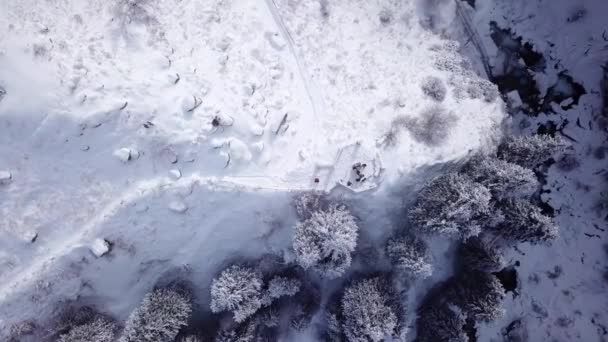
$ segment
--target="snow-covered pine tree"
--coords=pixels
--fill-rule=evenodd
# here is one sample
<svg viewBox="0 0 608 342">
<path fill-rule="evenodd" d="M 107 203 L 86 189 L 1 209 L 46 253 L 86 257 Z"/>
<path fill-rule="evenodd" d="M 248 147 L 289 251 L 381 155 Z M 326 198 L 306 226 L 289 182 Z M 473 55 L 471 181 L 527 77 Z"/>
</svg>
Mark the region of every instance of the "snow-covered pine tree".
<svg viewBox="0 0 608 342">
<path fill-rule="evenodd" d="M 532 169 L 550 158 L 555 154 L 563 150 L 565 144 L 561 138 L 555 138 L 548 135 L 535 135 L 531 136 L 511 136 L 498 147 L 498 157 L 501 159 L 511 163 L 517 164 L 523 167 Z"/>
<path fill-rule="evenodd" d="M 477 321 L 492 321 L 501 317 L 504 312 L 502 308 L 502 302 L 505 296 L 505 292 L 499 280 L 492 274 L 481 272 L 467 272 L 456 277 L 452 283 L 448 286 L 447 295 L 450 301 L 457 305 L 467 317 Z"/>
<path fill-rule="evenodd" d="M 211 286 L 211 298 L 210 309 L 215 313 L 226 311 L 232 312 L 235 321 L 240 323 L 252 315 L 262 307 L 262 292 L 264 284 L 260 273 L 251 268 L 234 265 L 221 272 L 219 277 L 213 279 Z"/>
<path fill-rule="evenodd" d="M 466 321 L 466 317 L 462 311 L 456 306 L 447 302 L 434 301 L 432 302 L 423 304 L 418 311 L 418 317 L 416 322 L 417 328 L 417 332 L 416 341 L 423 342 L 435 342 L 439 341 L 454 342 L 468 342 L 469 340 L 464 330 L 464 326 Z"/>
<path fill-rule="evenodd" d="M 391 260 L 392 264 L 401 270 L 406 272 L 416 278 L 426 278 L 432 274 L 432 266 L 428 249 L 424 241 L 411 235 L 408 235 L 390 239 L 387 244 L 386 249 L 387 254 Z"/>
<path fill-rule="evenodd" d="M 353 216 L 345 207 L 333 206 L 327 210 L 314 212 L 309 219 L 296 225 L 293 243 L 297 261 L 304 269 L 312 268 L 327 278 L 336 278 L 342 275 L 350 265 L 352 260 L 351 253 L 355 250 L 358 233 L 358 227 Z"/>
<path fill-rule="evenodd" d="M 394 307 L 391 302 L 390 290 L 384 279 L 378 278 L 371 278 L 369 279 L 361 280 L 346 288 L 342 300 L 343 331 L 346 337 L 349 342 L 376 342 L 383 341 L 395 335 L 398 327 L 398 318 Z"/>
<path fill-rule="evenodd" d="M 178 342 L 203 342 L 203 341 L 200 337 L 193 335 L 190 335 L 183 337 L 178 340 Z"/>
<path fill-rule="evenodd" d="M 505 265 L 505 261 L 499 250 L 488 243 L 477 237 L 474 237 L 461 244 L 458 250 L 459 264 L 466 270 L 486 272 L 496 272 L 501 270 Z"/>
<path fill-rule="evenodd" d="M 67 333 L 60 336 L 57 342 L 113 342 L 117 329 L 116 325 L 112 322 L 106 319 L 100 317 L 93 320 L 92 322 L 74 327 Z"/>
<path fill-rule="evenodd" d="M 535 192 L 539 185 L 538 181 L 533 171 L 515 164 L 495 158 L 478 155 L 471 159 L 463 169 L 463 173 L 470 177 L 473 180 L 483 185 L 489 189 L 496 198 L 522 197 L 526 197 L 531 195 Z"/>
<path fill-rule="evenodd" d="M 146 295 L 138 308 L 132 312 L 127 321 L 120 342 L 145 342 L 168 341 L 173 341 L 183 326 L 186 326 L 192 309 L 191 299 L 187 294 L 172 288 L 161 288 L 154 290 Z"/>
<path fill-rule="evenodd" d="M 466 239 L 472 236 L 476 236 L 480 233 L 482 224 L 489 215 L 491 207 L 490 203 L 491 193 L 487 188 L 463 175 L 452 173 L 432 179 L 420 192 L 416 204 L 409 210 L 409 217 L 415 228 L 422 233 L 432 233 L 459 236 Z"/>
<path fill-rule="evenodd" d="M 543 215 L 540 208 L 533 204 L 529 201 L 516 199 L 508 199 L 498 204 L 503 216 L 503 221 L 494 228 L 501 237 L 508 241 L 521 242 L 529 242 L 533 244 L 544 242 L 550 242 L 558 237 L 558 228 L 550 217 Z"/>
<path fill-rule="evenodd" d="M 297 214 L 300 220 L 306 220 L 310 218 L 314 212 L 325 210 L 328 205 L 327 200 L 323 194 L 319 192 L 311 191 L 307 191 L 298 194 L 294 197 L 293 202 Z"/>
</svg>

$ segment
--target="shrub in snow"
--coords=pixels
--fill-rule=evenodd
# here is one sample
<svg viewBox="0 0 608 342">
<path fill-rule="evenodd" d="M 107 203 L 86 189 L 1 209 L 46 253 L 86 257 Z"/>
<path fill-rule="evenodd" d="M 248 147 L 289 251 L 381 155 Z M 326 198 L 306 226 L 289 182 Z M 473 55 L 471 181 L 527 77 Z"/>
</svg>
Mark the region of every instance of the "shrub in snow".
<svg viewBox="0 0 608 342">
<path fill-rule="evenodd" d="M 415 228 L 423 233 L 435 233 L 461 236 L 465 239 L 479 234 L 482 222 L 487 219 L 490 209 L 491 194 L 487 188 L 465 176 L 457 174 L 448 174 L 434 179 L 425 186 L 420 192 L 416 204 L 409 210 L 409 217 Z"/>
<path fill-rule="evenodd" d="M 300 291 L 301 284 L 299 280 L 295 279 L 286 278 L 286 277 L 277 276 L 269 281 L 267 289 L 264 294 L 262 301 L 264 305 L 269 305 L 275 300 L 285 296 L 289 297 L 293 296 Z"/>
<path fill-rule="evenodd" d="M 164 289 L 156 289 L 146 295 L 138 308 L 132 312 L 127 321 L 120 342 L 144 342 L 173 341 L 182 327 L 186 326 L 192 309 L 192 305 L 189 296 L 174 289 L 170 288 Z"/>
<path fill-rule="evenodd" d="M 538 181 L 533 171 L 515 164 L 494 158 L 482 156 L 476 156 L 470 160 L 462 171 L 473 180 L 485 186 L 491 191 L 493 195 L 499 198 L 528 196 L 535 192 L 538 187 Z"/>
<path fill-rule="evenodd" d="M 556 138 L 546 135 L 535 135 L 531 136 L 511 136 L 498 147 L 498 157 L 503 160 L 516 164 L 526 168 L 533 168 L 550 158 L 556 153 L 560 152 L 564 147 L 564 143 L 562 139 Z"/>
<path fill-rule="evenodd" d="M 0 171 L 0 185 L 5 185 L 10 183 L 12 179 L 12 175 L 11 172 L 7 171 Z"/>
<path fill-rule="evenodd" d="M 418 318 L 416 323 L 417 327 L 417 334 L 416 341 L 423 342 L 450 341 L 448 342 L 467 342 L 469 340 L 464 330 L 464 326 L 466 321 L 466 317 L 462 311 L 457 307 L 446 302 L 433 301 L 422 305 L 418 312 Z"/>
<path fill-rule="evenodd" d="M 425 94 L 436 101 L 441 102 L 445 99 L 447 93 L 447 89 L 440 78 L 431 76 L 424 79 L 421 87 L 424 93 Z"/>
<path fill-rule="evenodd" d="M 75 327 L 83 325 L 90 323 L 96 319 L 100 315 L 92 308 L 87 306 L 83 306 L 79 307 L 78 306 L 68 305 L 61 311 L 57 320 L 54 328 L 52 334 L 64 334 L 68 332 Z"/>
<path fill-rule="evenodd" d="M 114 337 L 117 330 L 116 325 L 108 320 L 102 318 L 98 318 L 89 323 L 75 327 L 65 334 L 61 335 L 57 341 L 60 342 L 110 342 L 114 341 Z"/>
<path fill-rule="evenodd" d="M 314 212 L 310 218 L 303 222 L 298 223 L 295 228 L 295 233 L 293 241 L 293 247 L 296 255 L 297 261 L 304 269 L 313 268 L 326 278 L 336 278 L 342 275 L 350 265 L 352 260 L 351 253 L 355 250 L 358 233 L 358 227 L 353 216 L 346 208 L 334 206 L 325 211 Z"/>
<path fill-rule="evenodd" d="M 505 291 L 497 277 L 491 274 L 482 272 L 466 272 L 456 278 L 454 282 L 450 284 L 447 296 L 460 308 L 467 317 L 479 321 L 492 321 L 501 317 L 504 311 L 501 306 L 505 295 Z"/>
<path fill-rule="evenodd" d="M 427 246 L 422 240 L 412 236 L 404 236 L 402 237 L 394 238 L 388 241 L 386 248 L 387 253 L 393 265 L 399 269 L 408 273 L 415 277 L 422 278 L 429 277 L 432 273 L 432 266 L 430 262 L 430 257 Z"/>
<path fill-rule="evenodd" d="M 499 207 L 503 216 L 503 221 L 494 228 L 504 240 L 520 242 L 529 242 L 533 244 L 544 242 L 549 242 L 557 238 L 558 234 L 558 228 L 550 217 L 543 215 L 540 208 L 525 200 L 511 199 L 499 203 Z"/>
<path fill-rule="evenodd" d="M 458 252 L 459 262 L 464 269 L 468 270 L 486 272 L 497 272 L 504 268 L 505 262 L 503 257 L 499 250 L 479 238 L 475 237 L 470 239 L 469 239 L 460 246 Z"/>
<path fill-rule="evenodd" d="M 458 117 L 448 112 L 443 107 L 435 106 L 437 107 L 432 107 L 422 112 L 419 117 L 409 119 L 406 126 L 413 138 L 419 142 L 431 146 L 438 146 L 445 142 L 449 136 L 451 127 L 453 127 L 458 119 Z"/>
<path fill-rule="evenodd" d="M 395 309 L 391 304 L 391 300 L 388 286 L 382 278 L 372 278 L 360 281 L 346 288 L 342 299 L 343 331 L 348 341 L 353 342 L 383 341 L 392 337 L 396 332 L 398 325 L 398 320 Z"/>
<path fill-rule="evenodd" d="M 233 265 L 222 272 L 218 278 L 213 279 L 211 286 L 211 298 L 210 309 L 215 313 L 226 311 L 232 312 L 236 322 L 242 322 L 253 314 L 262 307 L 262 298 L 263 282 L 261 274 L 250 268 Z"/>
</svg>

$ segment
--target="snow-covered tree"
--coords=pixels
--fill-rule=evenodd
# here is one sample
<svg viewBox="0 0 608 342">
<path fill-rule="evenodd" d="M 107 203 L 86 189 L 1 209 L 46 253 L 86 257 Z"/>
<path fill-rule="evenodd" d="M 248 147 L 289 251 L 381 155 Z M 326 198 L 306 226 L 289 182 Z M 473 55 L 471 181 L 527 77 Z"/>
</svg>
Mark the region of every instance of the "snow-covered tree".
<svg viewBox="0 0 608 342">
<path fill-rule="evenodd" d="M 467 272 L 455 278 L 454 282 L 448 287 L 447 295 L 450 300 L 460 308 L 467 317 L 479 321 L 491 321 L 501 317 L 504 312 L 502 308 L 502 302 L 505 296 L 505 291 L 497 277 L 491 274 L 482 272 Z"/>
<path fill-rule="evenodd" d="M 531 136 L 511 136 L 498 147 L 498 157 L 503 160 L 516 164 L 526 168 L 533 168 L 552 157 L 555 154 L 561 151 L 565 145 L 562 139 L 553 137 L 546 135 L 535 135 Z"/>
<path fill-rule="evenodd" d="M 192 305 L 188 295 L 172 288 L 156 289 L 146 295 L 138 308 L 132 312 L 127 321 L 120 342 L 146 342 L 173 341 L 176 337 L 182 327 L 186 326 L 192 309 Z"/>
<path fill-rule="evenodd" d="M 233 265 L 221 273 L 219 277 L 213 279 L 211 286 L 211 298 L 210 309 L 215 313 L 226 311 L 232 312 L 236 322 L 242 322 L 253 314 L 262 307 L 262 292 L 264 284 L 260 273 L 250 268 Z"/>
<path fill-rule="evenodd" d="M 57 341 L 60 342 L 110 342 L 114 341 L 114 337 L 117 330 L 116 325 L 110 321 L 102 318 L 98 318 L 89 323 L 72 328 L 68 333 L 61 335 Z"/>
<path fill-rule="evenodd" d="M 324 210 L 328 205 L 327 201 L 323 194 L 319 192 L 308 191 L 306 192 L 300 193 L 294 197 L 293 202 L 296 212 L 298 216 L 301 220 L 306 220 L 310 218 L 315 212 Z"/>
<path fill-rule="evenodd" d="M 533 244 L 544 242 L 549 242 L 557 238 L 558 234 L 558 228 L 550 217 L 543 215 L 540 208 L 525 200 L 512 199 L 501 202 L 499 206 L 503 216 L 503 220 L 495 229 L 501 237 L 508 241 L 525 242 L 529 242 Z"/>
<path fill-rule="evenodd" d="M 454 342 L 468 342 L 469 340 L 464 330 L 464 326 L 466 321 L 466 317 L 462 311 L 456 306 L 447 302 L 433 302 L 423 304 L 418 311 L 418 318 L 416 323 L 417 327 L 417 334 L 416 341 L 423 342 L 435 342 L 439 341 Z"/>
<path fill-rule="evenodd" d="M 452 173 L 432 179 L 420 192 L 416 204 L 409 210 L 409 217 L 415 228 L 422 233 L 434 233 L 450 235 L 457 235 L 465 239 L 479 234 L 483 223 L 487 218 L 490 212 L 491 193 L 487 188 L 463 175 Z"/>
<path fill-rule="evenodd" d="M 499 250 L 495 248 L 490 244 L 477 237 L 469 239 L 460 246 L 458 251 L 459 261 L 462 266 L 465 270 L 469 270 L 485 272 L 496 272 L 501 270 L 505 265 L 505 261 Z"/>
<path fill-rule="evenodd" d="M 255 320 L 250 320 L 246 322 L 241 324 L 235 328 L 227 329 L 223 329 L 219 331 L 215 339 L 215 342 L 254 342 L 256 337 L 256 332 L 257 328 Z"/>
<path fill-rule="evenodd" d="M 473 180 L 483 185 L 489 189 L 495 197 L 499 198 L 516 197 L 523 197 L 528 196 L 535 192 L 538 187 L 538 181 L 533 171 L 515 164 L 502 160 L 490 157 L 482 156 L 476 156 L 470 160 L 462 171 Z"/>
<path fill-rule="evenodd" d="M 203 341 L 200 337 L 193 335 L 190 335 L 183 337 L 178 340 L 178 342 L 203 342 Z"/>
<path fill-rule="evenodd" d="M 286 277 L 276 276 L 268 282 L 268 286 L 263 296 L 263 300 L 262 301 L 264 305 L 269 305 L 275 300 L 285 296 L 289 297 L 293 296 L 300 291 L 301 283 L 298 279 L 291 279 Z"/>
<path fill-rule="evenodd" d="M 440 78 L 431 76 L 424 79 L 422 83 L 421 87 L 425 95 L 429 96 L 429 97 L 438 102 L 442 102 L 445 98 L 447 93 L 447 89 Z"/>
<path fill-rule="evenodd" d="M 387 244 L 386 248 L 387 254 L 391 260 L 392 264 L 396 266 L 399 269 L 408 273 L 417 278 L 424 278 L 430 276 L 432 273 L 432 266 L 428 249 L 424 241 L 413 236 L 408 235 L 396 238 L 390 239 Z"/>
<path fill-rule="evenodd" d="M 344 207 L 334 206 L 325 211 L 314 212 L 309 219 L 296 225 L 293 246 L 297 261 L 304 269 L 313 268 L 326 278 L 336 278 L 342 275 L 350 265 L 352 258 L 351 253 L 355 250 L 358 233 L 358 227 L 352 214 Z"/>
<path fill-rule="evenodd" d="M 346 288 L 345 292 L 342 298 L 343 331 L 346 337 L 349 342 L 374 342 L 383 341 L 395 335 L 398 325 L 398 318 L 393 305 L 391 305 L 391 299 L 388 287 L 384 280 L 380 278 L 372 278 L 359 281 Z"/>
</svg>

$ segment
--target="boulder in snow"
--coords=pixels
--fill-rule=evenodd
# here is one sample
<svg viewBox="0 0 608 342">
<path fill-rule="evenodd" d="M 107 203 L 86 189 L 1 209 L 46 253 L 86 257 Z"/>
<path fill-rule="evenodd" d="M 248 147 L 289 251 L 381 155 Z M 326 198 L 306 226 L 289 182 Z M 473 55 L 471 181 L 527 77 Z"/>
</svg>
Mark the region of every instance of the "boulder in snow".
<svg viewBox="0 0 608 342">
<path fill-rule="evenodd" d="M 0 185 L 2 185 L 10 183 L 12 180 L 12 176 L 11 172 L 7 171 L 0 171 Z"/>
<path fill-rule="evenodd" d="M 169 203 L 169 209 L 174 212 L 179 213 L 183 213 L 187 211 L 188 209 L 188 207 L 185 203 L 181 201 L 171 201 L 173 202 Z"/>
<path fill-rule="evenodd" d="M 120 148 L 113 153 L 114 156 L 124 163 L 139 158 L 139 152 L 136 150 L 128 148 Z"/>
<path fill-rule="evenodd" d="M 101 257 L 105 255 L 110 252 L 111 247 L 110 243 L 106 240 L 98 238 L 91 244 L 90 249 L 93 254 L 97 257 Z"/>
<path fill-rule="evenodd" d="M 181 178 L 182 174 L 180 170 L 178 169 L 173 169 L 169 171 L 169 174 L 172 179 L 177 180 Z"/>
</svg>

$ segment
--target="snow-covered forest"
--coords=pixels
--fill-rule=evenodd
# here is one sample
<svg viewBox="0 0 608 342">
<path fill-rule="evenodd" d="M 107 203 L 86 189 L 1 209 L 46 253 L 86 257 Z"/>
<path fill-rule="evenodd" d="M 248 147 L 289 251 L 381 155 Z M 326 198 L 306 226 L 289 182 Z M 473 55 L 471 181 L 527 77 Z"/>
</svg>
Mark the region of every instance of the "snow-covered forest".
<svg viewBox="0 0 608 342">
<path fill-rule="evenodd" d="M 602 0 L 504 1 L 480 0 L 0 0 L 0 340 L 14 342 L 192 342 L 330 341 L 335 342 L 425 341 L 608 341 L 608 335 L 608 48 L 608 3 Z"/>
</svg>

